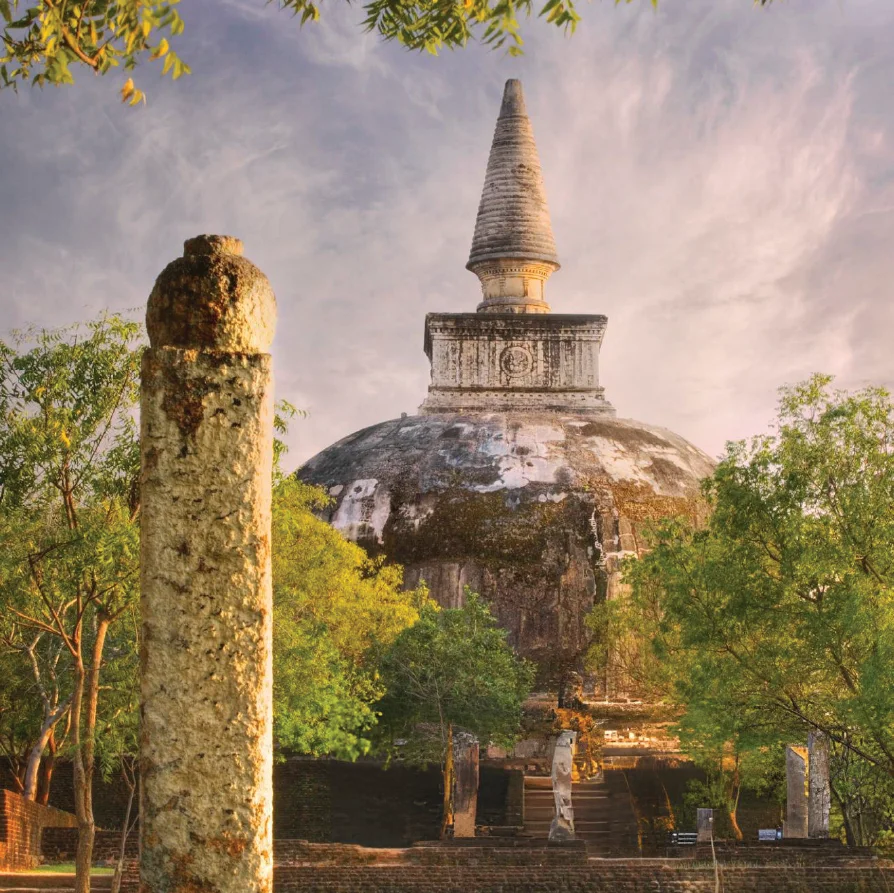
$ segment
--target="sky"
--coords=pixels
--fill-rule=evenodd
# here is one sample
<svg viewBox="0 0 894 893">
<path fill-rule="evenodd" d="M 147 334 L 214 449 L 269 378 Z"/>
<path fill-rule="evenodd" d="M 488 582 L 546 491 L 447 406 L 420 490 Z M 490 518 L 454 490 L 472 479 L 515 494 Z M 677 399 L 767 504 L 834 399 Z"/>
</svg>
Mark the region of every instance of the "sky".
<svg viewBox="0 0 894 893">
<path fill-rule="evenodd" d="M 434 57 L 412 53 L 361 31 L 362 7 L 326 2 L 321 22 L 305 26 L 262 0 L 184 0 L 180 9 L 187 28 L 175 47 L 194 72 L 175 83 L 159 77 L 159 62 L 136 69 L 136 84 L 149 94 L 146 107 L 128 108 L 117 100 L 123 74 L 97 78 L 76 71 L 76 87 L 0 93 L 0 329 L 65 326 L 110 310 L 141 314 L 155 278 L 189 237 L 205 232 L 236 235 L 278 295 L 279 323 L 273 350 L 277 394 L 309 413 L 289 434 L 291 467 L 355 430 L 417 410 L 430 378 L 422 341 L 424 313 L 474 311 L 481 289 L 465 265 L 505 79 L 521 78 L 540 154 L 561 268 L 548 282 L 547 297 L 555 312 L 607 314 L 600 380 L 619 415 L 670 428 L 715 457 L 729 441 L 765 431 L 774 417 L 779 387 L 825 371 L 843 388 L 894 384 L 894 102 L 894 4 L 889 0 L 782 0 L 763 10 L 748 0 L 674 0 L 582 3 L 583 22 L 571 38 L 535 19 L 524 24 L 525 54 L 519 59 L 476 46 Z"/>
</svg>

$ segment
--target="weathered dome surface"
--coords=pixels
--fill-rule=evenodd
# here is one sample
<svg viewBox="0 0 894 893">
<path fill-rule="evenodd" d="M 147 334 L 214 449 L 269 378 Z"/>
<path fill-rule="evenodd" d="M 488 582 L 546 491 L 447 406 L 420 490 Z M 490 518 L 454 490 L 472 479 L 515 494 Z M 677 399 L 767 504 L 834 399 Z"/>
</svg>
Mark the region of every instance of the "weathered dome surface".
<svg viewBox="0 0 894 893">
<path fill-rule="evenodd" d="M 404 565 L 409 586 L 424 578 L 441 605 L 460 605 L 466 584 L 488 598 L 515 646 L 550 672 L 576 664 L 587 641 L 584 619 L 595 600 L 616 595 L 620 557 L 640 550 L 643 523 L 672 514 L 702 515 L 698 481 L 712 473 L 713 463 L 704 453 L 670 431 L 630 420 L 591 416 L 522 412 L 413 416 L 384 422 L 350 435 L 313 457 L 297 473 L 302 480 L 325 487 L 335 500 L 324 518 L 349 538 Z"/>
</svg>

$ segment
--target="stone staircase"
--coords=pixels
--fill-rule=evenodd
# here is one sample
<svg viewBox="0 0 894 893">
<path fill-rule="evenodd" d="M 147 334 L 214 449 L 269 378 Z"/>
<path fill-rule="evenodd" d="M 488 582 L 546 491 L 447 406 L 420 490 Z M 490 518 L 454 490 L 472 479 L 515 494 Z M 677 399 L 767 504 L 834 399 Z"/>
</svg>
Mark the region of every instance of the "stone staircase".
<svg viewBox="0 0 894 893">
<path fill-rule="evenodd" d="M 601 774 L 591 779 L 575 782 L 572 786 L 572 800 L 576 837 L 586 842 L 592 856 L 630 854 L 637 851 L 636 821 L 628 798 L 617 794 Z M 551 778 L 527 776 L 525 780 L 524 795 L 524 822 L 523 837 L 547 839 L 555 810 Z"/>
</svg>

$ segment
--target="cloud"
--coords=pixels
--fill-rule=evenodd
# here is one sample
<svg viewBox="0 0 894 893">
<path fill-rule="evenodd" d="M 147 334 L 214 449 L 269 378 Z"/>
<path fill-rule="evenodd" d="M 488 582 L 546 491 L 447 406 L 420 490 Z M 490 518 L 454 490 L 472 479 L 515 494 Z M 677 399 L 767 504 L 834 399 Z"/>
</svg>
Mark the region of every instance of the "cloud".
<svg viewBox="0 0 894 893">
<path fill-rule="evenodd" d="M 668 426 L 715 454 L 727 439 L 761 431 L 773 415 L 776 387 L 820 369 L 836 373 L 844 384 L 891 383 L 889 336 L 894 319 L 886 284 L 892 280 L 892 116 L 886 87 L 894 73 L 894 18 L 885 0 L 866 0 L 842 10 L 835 0 L 785 3 L 758 12 L 745 0 L 663 0 L 655 14 L 648 4 L 587 6 L 583 25 L 570 41 L 531 21 L 524 59 L 515 60 L 474 47 L 432 60 L 361 34 L 357 6 L 325 6 L 321 23 L 305 26 L 257 0 L 196 0 L 179 50 L 196 73 L 174 84 L 142 74 L 150 105 L 138 112 L 117 106 L 114 82 L 83 78 L 75 90 L 3 96 L 0 242 L 5 279 L 4 322 L 63 324 L 106 308 L 142 305 L 157 274 L 192 234 L 213 231 L 237 234 L 277 291 L 281 319 L 274 348 L 278 393 L 312 413 L 293 427 L 291 460 L 296 462 L 357 429 L 415 409 L 425 396 L 429 370 L 421 348 L 424 312 L 474 310 L 478 283 L 464 268 L 502 85 L 506 77 L 522 77 L 540 150 L 562 268 L 549 283 L 548 296 L 556 312 L 607 312 L 609 325 L 603 352 L 603 381 L 620 414 Z"/>
</svg>

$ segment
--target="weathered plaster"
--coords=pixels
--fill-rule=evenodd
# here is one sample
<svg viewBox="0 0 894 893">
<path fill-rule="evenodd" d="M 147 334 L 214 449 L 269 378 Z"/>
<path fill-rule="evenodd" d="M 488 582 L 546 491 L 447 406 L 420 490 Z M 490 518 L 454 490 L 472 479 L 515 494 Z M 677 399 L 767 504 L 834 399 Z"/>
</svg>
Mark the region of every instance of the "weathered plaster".
<svg viewBox="0 0 894 893">
<path fill-rule="evenodd" d="M 593 430 L 584 416 L 527 412 L 409 417 L 386 422 L 352 435 L 314 457 L 297 472 L 302 479 L 328 488 L 336 502 L 323 516 L 350 538 L 405 565 L 408 586 L 425 579 L 438 601 L 447 607 L 462 604 L 465 586 L 482 593 L 491 603 L 511 642 L 548 672 L 551 661 L 571 661 L 587 644 L 586 615 L 596 600 L 621 596 L 620 560 L 641 550 L 641 525 L 673 513 L 699 518 L 705 509 L 699 498 L 699 480 L 712 472 L 712 460 L 671 432 L 629 420 L 605 419 Z M 610 443 L 610 456 L 603 462 L 600 450 Z"/>
</svg>

